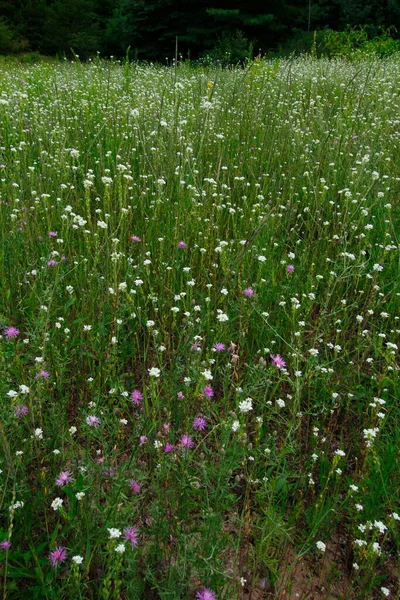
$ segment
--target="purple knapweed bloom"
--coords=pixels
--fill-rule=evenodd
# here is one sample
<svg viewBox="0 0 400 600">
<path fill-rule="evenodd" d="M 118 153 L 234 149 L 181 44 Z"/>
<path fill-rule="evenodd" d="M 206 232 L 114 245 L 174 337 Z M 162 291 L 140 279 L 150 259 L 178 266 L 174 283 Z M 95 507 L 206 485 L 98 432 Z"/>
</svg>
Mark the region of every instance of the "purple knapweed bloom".
<svg viewBox="0 0 400 600">
<path fill-rule="evenodd" d="M 55 482 L 57 486 L 62 487 L 69 483 L 73 481 L 72 474 L 70 471 L 63 471 L 65 472 L 60 472 Z"/>
<path fill-rule="evenodd" d="M 172 444 L 168 443 L 167 443 L 164 448 L 164 453 L 169 453 L 173 452 L 174 448 Z"/>
<path fill-rule="evenodd" d="M 137 527 L 129 527 L 124 529 L 125 540 L 130 542 L 132 547 L 133 548 L 137 546 L 138 544 L 138 533 L 139 531 Z"/>
<path fill-rule="evenodd" d="M 50 552 L 49 556 L 49 560 L 52 566 L 55 568 L 67 559 L 67 553 L 65 548 L 61 546 L 59 546 L 52 552 Z"/>
<path fill-rule="evenodd" d="M 46 371 L 45 370 L 41 370 L 35 377 L 37 378 L 48 379 L 50 378 L 50 374 Z"/>
<path fill-rule="evenodd" d="M 274 365 L 278 367 L 278 368 L 282 370 L 283 369 L 286 367 L 286 363 L 283 358 L 279 354 L 275 355 L 272 355 L 271 353 L 270 357 Z"/>
<path fill-rule="evenodd" d="M 222 343 L 222 342 L 218 342 L 213 346 L 216 351 L 224 351 L 226 348 L 225 344 Z"/>
<path fill-rule="evenodd" d="M 141 486 L 141 485 L 134 480 L 130 480 L 129 482 L 129 486 L 130 486 L 133 492 L 134 493 L 136 494 L 140 492 Z"/>
<path fill-rule="evenodd" d="M 132 235 L 130 239 L 134 242 L 141 242 L 141 238 L 135 235 Z"/>
<path fill-rule="evenodd" d="M 95 428 L 99 427 L 100 423 L 100 419 L 96 416 L 92 415 L 88 415 L 86 419 L 86 423 L 91 427 L 95 427 Z"/>
<path fill-rule="evenodd" d="M 187 244 L 183 241 L 180 241 L 177 246 L 180 249 L 185 249 L 187 248 Z"/>
<path fill-rule="evenodd" d="M 205 386 L 203 389 L 204 395 L 209 398 L 212 398 L 214 396 L 214 392 L 211 386 Z"/>
<path fill-rule="evenodd" d="M 16 327 L 12 326 L 8 327 L 4 330 L 5 337 L 6 336 L 9 340 L 18 336 L 20 332 Z"/>
<path fill-rule="evenodd" d="M 291 274 L 292 273 L 293 273 L 295 269 L 294 266 L 295 265 L 289 264 L 287 267 L 286 271 Z"/>
<path fill-rule="evenodd" d="M 19 405 L 15 406 L 15 414 L 17 418 L 22 418 L 28 414 L 28 407 L 25 405 Z"/>
<path fill-rule="evenodd" d="M 133 403 L 137 406 L 140 405 L 140 404 L 143 399 L 143 395 L 140 391 L 135 389 L 131 394 L 131 399 Z"/>
<path fill-rule="evenodd" d="M 196 599 L 199 600 L 217 600 L 215 594 L 212 590 L 208 588 L 204 588 L 202 591 L 198 591 L 196 594 Z"/>
<path fill-rule="evenodd" d="M 183 435 L 182 436 L 180 442 L 181 447 L 186 449 L 193 448 L 194 444 L 193 439 L 189 436 L 185 434 Z"/>
<path fill-rule="evenodd" d="M 53 259 L 51 259 L 47 261 L 47 266 L 52 267 L 57 266 L 58 262 Z"/>
<path fill-rule="evenodd" d="M 53 238 L 57 237 L 58 233 L 57 235 L 57 232 L 51 231 L 48 233 L 49 237 Z"/>
<path fill-rule="evenodd" d="M 116 472 L 114 468 L 113 467 L 109 467 L 103 471 L 102 472 L 103 475 L 107 477 L 112 477 L 114 476 Z"/>
<path fill-rule="evenodd" d="M 244 288 L 243 294 L 249 298 L 252 298 L 254 295 L 254 290 L 250 287 L 245 289 Z"/>
<path fill-rule="evenodd" d="M 200 416 L 199 416 L 195 418 L 193 422 L 193 429 L 202 431 L 206 429 L 207 427 L 207 420 L 204 418 Z"/>
<path fill-rule="evenodd" d="M 5 550 L 5 551 L 9 550 L 11 546 L 11 542 L 9 540 L 5 540 L 1 542 L 0 543 L 0 549 Z"/>
</svg>

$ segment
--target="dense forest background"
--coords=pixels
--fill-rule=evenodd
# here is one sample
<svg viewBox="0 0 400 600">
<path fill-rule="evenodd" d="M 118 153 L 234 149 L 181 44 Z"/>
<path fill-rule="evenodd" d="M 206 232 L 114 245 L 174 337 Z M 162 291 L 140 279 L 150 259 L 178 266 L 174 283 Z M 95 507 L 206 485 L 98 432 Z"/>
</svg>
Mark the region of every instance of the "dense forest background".
<svg viewBox="0 0 400 600">
<path fill-rule="evenodd" d="M 254 0 L 250 2 L 246 0 L 152 0 L 0 0 L 0 53 L 38 52 L 48 55 L 70 55 L 72 48 L 83 60 L 99 52 L 103 56 L 124 56 L 129 48 L 132 58 L 163 61 L 174 56 L 177 36 L 180 56 L 196 59 L 207 55 L 217 59 L 229 55 L 230 61 L 241 60 L 248 55 L 263 54 L 272 51 L 290 52 L 305 49 L 312 44 L 314 32 L 343 31 L 350 27 L 363 27 L 363 34 L 371 38 L 389 29 L 391 37 L 397 37 L 397 30 L 400 26 L 400 0 Z"/>
</svg>

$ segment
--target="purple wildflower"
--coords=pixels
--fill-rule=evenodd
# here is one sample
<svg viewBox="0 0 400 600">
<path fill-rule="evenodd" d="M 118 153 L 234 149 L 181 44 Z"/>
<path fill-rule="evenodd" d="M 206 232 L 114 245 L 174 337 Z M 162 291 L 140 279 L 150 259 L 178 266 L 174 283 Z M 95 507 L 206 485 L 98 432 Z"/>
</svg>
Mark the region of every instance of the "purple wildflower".
<svg viewBox="0 0 400 600">
<path fill-rule="evenodd" d="M 226 348 L 225 344 L 224 344 L 220 342 L 216 342 L 218 343 L 214 344 L 214 349 L 217 351 L 224 351 Z"/>
<path fill-rule="evenodd" d="M 52 267 L 57 266 L 58 262 L 53 259 L 51 259 L 47 261 L 47 266 Z"/>
<path fill-rule="evenodd" d="M 38 378 L 48 379 L 50 378 L 50 374 L 46 371 L 45 370 L 41 370 L 35 377 Z"/>
<path fill-rule="evenodd" d="M 193 422 L 193 429 L 202 431 L 206 429 L 207 427 L 207 420 L 204 418 L 200 416 L 199 416 L 195 418 Z"/>
<path fill-rule="evenodd" d="M 187 244 L 183 241 L 180 241 L 177 246 L 180 249 L 185 249 L 187 248 Z"/>
<path fill-rule="evenodd" d="M 295 269 L 293 265 L 291 264 L 290 263 L 287 267 L 287 269 L 286 269 L 288 273 L 293 273 Z"/>
<path fill-rule="evenodd" d="M 148 440 L 147 436 L 143 435 L 138 439 L 140 439 L 140 443 L 139 445 L 141 446 L 145 444 Z"/>
<path fill-rule="evenodd" d="M 135 235 L 132 235 L 130 239 L 134 242 L 141 242 L 141 238 Z"/>
<path fill-rule="evenodd" d="M 217 600 L 214 592 L 208 588 L 204 588 L 203 590 L 196 593 L 196 599 L 199 600 Z"/>
<path fill-rule="evenodd" d="M 177 394 L 177 398 L 180 400 L 186 399 L 185 398 L 185 397 L 183 393 L 182 392 L 178 392 Z"/>
<path fill-rule="evenodd" d="M 198 341 L 196 341 L 191 344 L 191 349 L 194 351 L 199 351 L 201 348 L 201 343 Z"/>
<path fill-rule="evenodd" d="M 49 237 L 53 238 L 57 237 L 58 233 L 57 235 L 57 232 L 51 231 L 48 233 Z"/>
<path fill-rule="evenodd" d="M 143 395 L 140 391 L 135 389 L 131 394 L 131 399 L 133 403 L 137 406 L 140 405 L 140 404 L 143 399 Z"/>
<path fill-rule="evenodd" d="M 249 298 L 252 298 L 254 295 L 254 290 L 250 287 L 245 289 L 244 288 L 243 294 Z"/>
<path fill-rule="evenodd" d="M 21 418 L 27 415 L 28 411 L 28 407 L 25 405 L 16 405 L 15 408 L 15 414 L 17 418 Z"/>
<path fill-rule="evenodd" d="M 102 474 L 107 477 L 113 477 L 115 474 L 115 469 L 113 467 L 109 467 L 103 471 Z"/>
<path fill-rule="evenodd" d="M 138 544 L 138 531 L 139 531 L 137 527 L 129 527 L 124 529 L 125 540 L 129 541 L 131 543 L 132 547 L 133 548 L 137 546 Z"/>
<path fill-rule="evenodd" d="M 16 327 L 12 326 L 8 327 L 4 330 L 4 332 L 5 336 L 9 339 L 13 338 L 18 336 L 20 332 Z"/>
<path fill-rule="evenodd" d="M 167 443 L 164 448 L 164 452 L 166 453 L 170 453 L 173 452 L 174 448 L 172 444 L 168 443 Z"/>
<path fill-rule="evenodd" d="M 182 436 L 180 442 L 181 447 L 186 449 L 193 448 L 194 444 L 192 437 L 185 434 L 183 435 Z"/>
<path fill-rule="evenodd" d="M 70 471 L 62 471 L 58 476 L 55 482 L 57 486 L 62 487 L 69 483 L 69 482 L 73 481 L 72 474 Z"/>
<path fill-rule="evenodd" d="M 5 550 L 5 551 L 9 550 L 11 546 L 11 542 L 9 540 L 5 540 L 1 542 L 0 543 L 0 549 Z"/>
<path fill-rule="evenodd" d="M 282 370 L 283 369 L 286 367 L 286 363 L 282 357 L 282 356 L 278 354 L 276 355 L 272 355 L 271 353 L 270 357 L 274 365 L 278 367 L 278 368 Z"/>
<path fill-rule="evenodd" d="M 95 427 L 95 428 L 99 427 L 100 423 L 100 419 L 96 416 L 92 415 L 88 415 L 86 419 L 86 423 L 91 427 Z"/>
<path fill-rule="evenodd" d="M 130 486 L 133 492 L 134 493 L 136 494 L 140 492 L 141 486 L 141 485 L 134 480 L 130 480 L 129 483 Z"/>
<path fill-rule="evenodd" d="M 58 546 L 54 551 L 49 553 L 49 558 L 51 565 L 55 568 L 67 559 L 67 553 L 65 548 L 61 546 Z"/>
<path fill-rule="evenodd" d="M 205 386 L 203 389 L 204 395 L 209 398 L 212 398 L 214 396 L 214 392 L 211 386 Z"/>
</svg>

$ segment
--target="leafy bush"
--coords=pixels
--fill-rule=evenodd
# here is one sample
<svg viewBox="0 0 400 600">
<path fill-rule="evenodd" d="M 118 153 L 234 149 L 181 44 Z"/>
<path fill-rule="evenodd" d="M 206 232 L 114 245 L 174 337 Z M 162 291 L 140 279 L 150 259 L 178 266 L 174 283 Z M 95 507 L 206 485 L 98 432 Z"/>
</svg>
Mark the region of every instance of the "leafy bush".
<svg viewBox="0 0 400 600">
<path fill-rule="evenodd" d="M 217 41 L 214 47 L 211 51 L 207 52 L 207 56 L 211 57 L 215 61 L 217 61 L 224 66 L 232 64 L 243 64 L 247 61 L 252 59 L 253 55 L 253 45 L 245 36 L 242 31 L 237 30 L 232 34 L 228 34 L 224 33 Z"/>
<path fill-rule="evenodd" d="M 18 38 L 11 26 L 6 19 L 0 17 L 0 54 L 12 54 L 24 50 L 28 44 L 26 42 Z"/>
<path fill-rule="evenodd" d="M 327 56 L 347 56 L 356 52 L 359 54 L 375 54 L 381 57 L 389 56 L 400 51 L 400 41 L 391 36 L 397 32 L 393 29 L 388 30 L 381 28 L 378 29 L 365 26 L 360 27 L 349 27 L 343 31 L 338 31 L 328 30 L 323 33 L 320 48 L 320 54 Z"/>
</svg>

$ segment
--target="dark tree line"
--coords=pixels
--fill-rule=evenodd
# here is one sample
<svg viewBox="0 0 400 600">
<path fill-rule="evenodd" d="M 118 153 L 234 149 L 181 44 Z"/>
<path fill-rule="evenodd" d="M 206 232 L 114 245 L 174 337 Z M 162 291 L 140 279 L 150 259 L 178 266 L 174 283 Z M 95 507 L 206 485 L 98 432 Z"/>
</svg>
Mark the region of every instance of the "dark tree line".
<svg viewBox="0 0 400 600">
<path fill-rule="evenodd" d="M 310 38 L 311 31 L 328 29 L 340 31 L 349 26 L 366 25 L 372 33 L 380 28 L 400 28 L 400 0 L 229 0 L 102 0 L 0 0 L 0 53 L 23 51 L 37 51 L 44 54 L 69 54 L 72 47 L 83 59 L 98 52 L 103 56 L 123 56 L 129 46 L 134 57 L 155 60 L 163 60 L 174 55 L 176 35 L 179 43 L 179 53 L 186 57 L 196 58 L 210 52 L 216 54 L 237 49 L 239 54 L 248 52 L 261 53 L 287 45 L 296 40 Z"/>
</svg>

